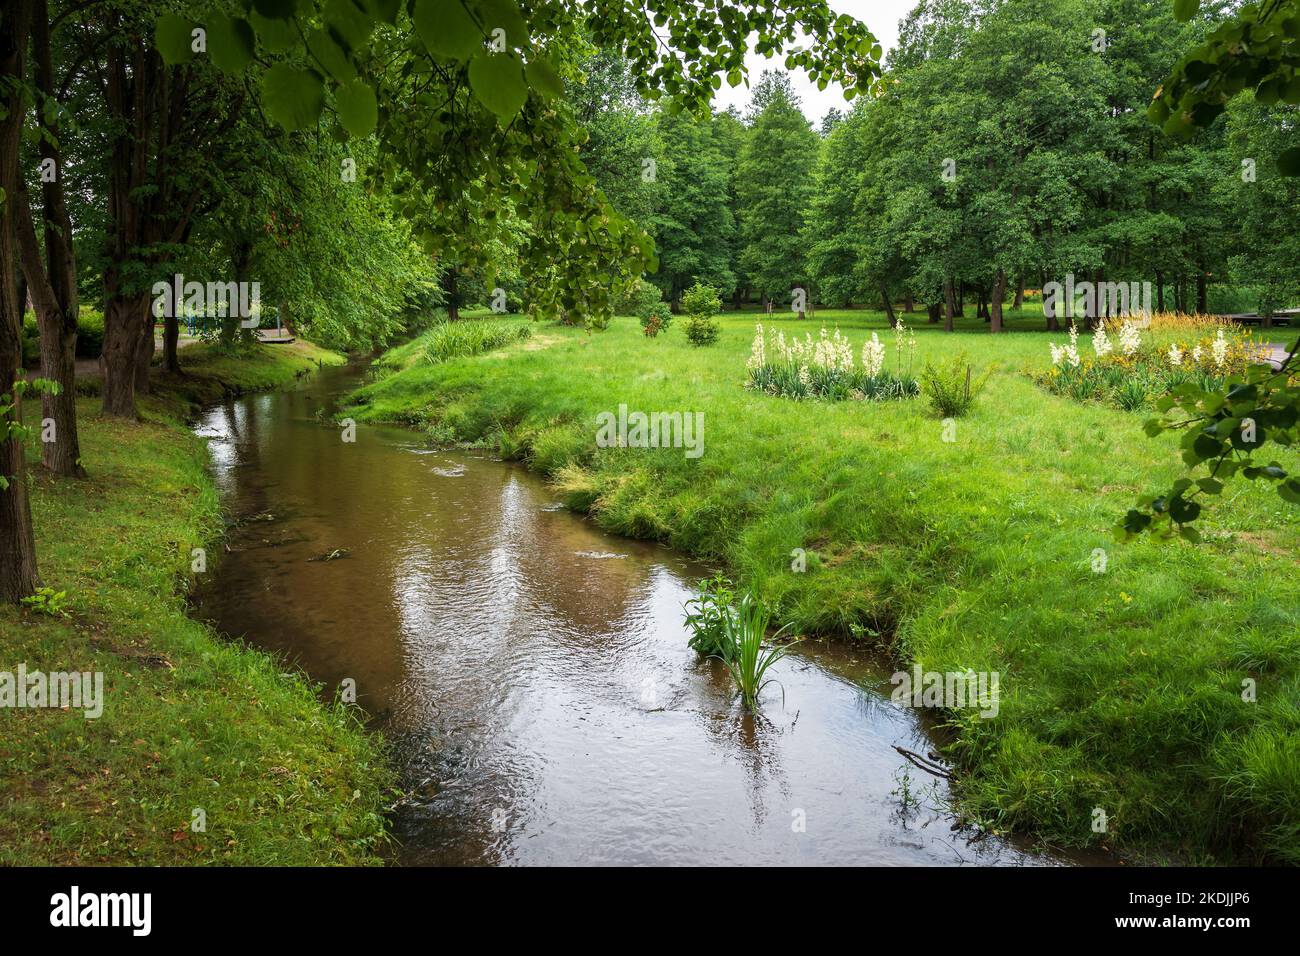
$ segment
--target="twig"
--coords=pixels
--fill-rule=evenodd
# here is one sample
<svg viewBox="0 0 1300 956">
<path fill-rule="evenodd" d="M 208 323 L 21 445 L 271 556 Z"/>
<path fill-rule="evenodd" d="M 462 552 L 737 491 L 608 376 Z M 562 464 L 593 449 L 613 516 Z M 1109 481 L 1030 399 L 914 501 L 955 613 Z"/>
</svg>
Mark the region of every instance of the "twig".
<svg viewBox="0 0 1300 956">
<path fill-rule="evenodd" d="M 933 775 L 949 780 L 953 779 L 951 773 L 945 770 L 938 765 L 931 762 L 926 758 L 902 747 L 894 745 L 893 748 L 915 766 Z"/>
</svg>

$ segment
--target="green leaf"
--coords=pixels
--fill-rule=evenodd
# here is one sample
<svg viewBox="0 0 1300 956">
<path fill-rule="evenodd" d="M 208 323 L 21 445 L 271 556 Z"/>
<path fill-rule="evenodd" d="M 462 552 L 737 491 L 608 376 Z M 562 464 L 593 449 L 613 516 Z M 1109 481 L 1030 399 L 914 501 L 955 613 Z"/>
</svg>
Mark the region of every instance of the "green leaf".
<svg viewBox="0 0 1300 956">
<path fill-rule="evenodd" d="M 1173 10 L 1175 19 L 1180 22 L 1188 22 L 1195 16 L 1199 9 L 1200 5 L 1200 0 L 1174 0 Z"/>
<path fill-rule="evenodd" d="M 525 84 L 520 60 L 512 53 L 478 55 L 471 60 L 469 68 L 470 85 L 476 98 L 502 121 L 508 121 L 521 109 L 527 97 L 527 88 Z"/>
<path fill-rule="evenodd" d="M 1136 534 L 1145 530 L 1151 523 L 1152 519 L 1150 515 L 1144 512 L 1134 509 L 1130 509 L 1127 513 L 1124 520 L 1123 525 L 1124 530 L 1130 534 Z"/>
<path fill-rule="evenodd" d="M 460 60 L 469 59 L 483 49 L 484 33 L 468 12 L 461 0 L 416 0 L 413 18 L 416 31 L 428 50 L 435 55 Z"/>
<path fill-rule="evenodd" d="M 1169 512 L 1172 519 L 1181 524 L 1195 520 L 1199 516 L 1201 509 L 1199 503 L 1187 500 L 1179 496 L 1175 496 L 1169 500 Z"/>
<path fill-rule="evenodd" d="M 224 72 L 239 73 L 251 62 L 255 51 L 255 37 L 252 26 L 242 18 L 231 18 L 221 14 L 214 14 L 208 20 L 208 49 L 214 64 Z"/>
<path fill-rule="evenodd" d="M 528 44 L 529 36 L 527 26 L 514 0 L 482 0 L 479 6 L 479 15 L 484 30 L 490 38 L 493 30 L 499 28 L 505 31 L 508 43 L 516 47 L 523 47 Z"/>
<path fill-rule="evenodd" d="M 263 100 L 268 112 L 282 126 L 290 132 L 316 124 L 323 107 L 324 103 L 323 79 L 313 71 L 295 68 L 279 62 L 270 68 L 263 80 Z"/>
<path fill-rule="evenodd" d="M 346 82 L 355 78 L 357 74 L 349 56 L 328 31 L 314 28 L 307 36 L 306 40 L 308 49 L 326 71 L 329 76 L 340 82 Z"/>
<path fill-rule="evenodd" d="M 400 0 L 365 0 L 365 6 L 373 18 L 391 24 L 395 24 L 400 7 Z"/>
<path fill-rule="evenodd" d="M 1300 504 L 1300 481 L 1292 479 L 1279 485 L 1278 490 L 1279 495 L 1286 501 L 1293 504 Z"/>
<path fill-rule="evenodd" d="M 1221 493 L 1224 486 L 1222 482 L 1212 478 L 1207 477 L 1198 479 L 1196 483 L 1201 490 L 1208 494 L 1217 495 Z"/>
<path fill-rule="evenodd" d="M 291 20 L 283 19 L 268 19 L 254 11 L 250 16 L 250 21 L 264 49 L 271 53 L 287 52 L 297 41 L 297 34 Z"/>
<path fill-rule="evenodd" d="M 350 50 L 357 50 L 366 44 L 374 24 L 369 12 L 361 8 L 356 0 L 328 0 L 322 13 L 323 18 L 337 38 Z"/>
<path fill-rule="evenodd" d="M 363 80 L 358 78 L 340 86 L 335 93 L 336 105 L 341 123 L 353 137 L 362 137 L 369 135 L 376 128 L 378 116 L 376 95 L 372 87 Z"/>
<path fill-rule="evenodd" d="M 563 95 L 564 89 L 563 83 L 559 75 L 548 61 L 540 57 L 536 57 L 528 63 L 525 72 L 527 81 L 530 86 L 540 94 L 549 98 L 555 98 Z"/>
<path fill-rule="evenodd" d="M 155 27 L 155 45 L 165 63 L 170 66 L 190 61 L 193 57 L 192 38 L 193 23 L 187 19 L 178 15 L 168 13 L 158 18 Z"/>
<path fill-rule="evenodd" d="M 267 19 L 278 20 L 286 20 L 292 18 L 296 11 L 296 0 L 253 0 L 253 7 L 256 13 Z"/>
</svg>

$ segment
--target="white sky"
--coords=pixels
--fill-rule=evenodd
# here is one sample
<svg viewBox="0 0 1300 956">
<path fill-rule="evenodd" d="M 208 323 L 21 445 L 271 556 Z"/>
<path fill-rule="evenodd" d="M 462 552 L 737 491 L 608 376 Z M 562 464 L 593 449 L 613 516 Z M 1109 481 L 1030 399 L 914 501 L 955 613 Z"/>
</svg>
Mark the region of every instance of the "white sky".
<svg viewBox="0 0 1300 956">
<path fill-rule="evenodd" d="M 833 12 L 847 14 L 866 24 L 876 37 L 886 53 L 896 44 L 899 24 L 919 0 L 828 0 Z M 836 85 L 828 86 L 825 91 L 819 91 L 813 83 L 809 82 L 802 71 L 797 70 L 790 73 L 793 88 L 800 98 L 804 113 L 816 128 L 832 106 L 844 111 L 852 105 L 844 99 L 842 88 Z M 743 113 L 750 97 L 750 90 L 743 84 L 733 89 L 725 83 L 715 96 L 714 105 L 721 110 L 734 105 Z M 755 84 L 765 68 L 784 71 L 783 57 L 775 56 L 769 59 L 751 52 L 746 58 L 750 82 Z"/>
</svg>

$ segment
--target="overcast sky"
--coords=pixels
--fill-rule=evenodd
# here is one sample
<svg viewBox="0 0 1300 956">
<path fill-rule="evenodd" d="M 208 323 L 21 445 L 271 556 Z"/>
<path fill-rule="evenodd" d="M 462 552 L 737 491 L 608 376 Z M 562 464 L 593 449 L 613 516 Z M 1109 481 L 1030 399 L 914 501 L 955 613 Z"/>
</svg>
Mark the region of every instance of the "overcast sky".
<svg viewBox="0 0 1300 956">
<path fill-rule="evenodd" d="M 829 0 L 829 6 L 837 13 L 845 13 L 865 23 L 874 34 L 886 52 L 896 44 L 898 33 L 898 24 L 916 4 L 919 0 Z M 796 70 L 790 74 L 793 87 L 800 98 L 804 112 L 816 128 L 830 108 L 835 107 L 844 111 L 850 106 L 840 86 L 828 86 L 825 91 L 819 91 L 813 83 L 809 82 L 803 72 Z M 725 82 L 715 98 L 715 106 L 721 110 L 734 104 L 743 114 L 751 93 L 743 84 L 733 90 Z M 784 71 L 783 57 L 773 56 L 770 60 L 752 52 L 746 59 L 751 84 L 756 83 L 764 68 Z"/>
</svg>

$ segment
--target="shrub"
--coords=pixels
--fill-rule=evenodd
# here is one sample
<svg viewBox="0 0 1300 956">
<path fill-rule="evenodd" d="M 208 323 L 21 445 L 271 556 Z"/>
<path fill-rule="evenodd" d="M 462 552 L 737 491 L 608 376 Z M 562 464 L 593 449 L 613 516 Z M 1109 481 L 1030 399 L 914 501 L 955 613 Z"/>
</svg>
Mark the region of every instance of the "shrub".
<svg viewBox="0 0 1300 956">
<path fill-rule="evenodd" d="M 991 367 L 978 376 L 974 375 L 972 366 L 968 362 L 966 353 L 962 352 L 947 362 L 937 364 L 927 363 L 921 374 L 922 386 L 932 408 L 943 418 L 953 418 L 962 416 L 969 410 L 984 387 L 992 371 Z"/>
<path fill-rule="evenodd" d="M 722 306 L 717 291 L 711 286 L 698 282 L 683 294 L 682 307 L 689 316 L 685 330 L 688 340 L 697 347 L 710 345 L 716 342 L 720 334 L 720 327 L 715 318 Z"/>
<path fill-rule="evenodd" d="M 104 329 L 104 317 L 101 311 L 91 308 L 83 307 L 80 311 L 78 319 L 78 336 L 76 346 L 76 356 L 80 358 L 98 358 L 103 351 Z"/>
<path fill-rule="evenodd" d="M 644 327 L 647 317 L 656 314 L 662 315 L 669 312 L 668 305 L 663 300 L 660 290 L 653 284 L 643 279 L 638 279 L 632 290 L 626 294 L 615 297 L 613 304 L 613 310 L 616 315 L 628 315 L 637 317 Z"/>
</svg>

